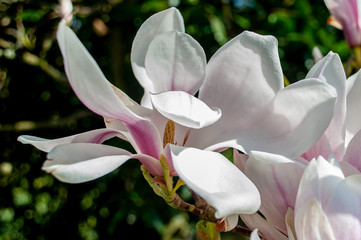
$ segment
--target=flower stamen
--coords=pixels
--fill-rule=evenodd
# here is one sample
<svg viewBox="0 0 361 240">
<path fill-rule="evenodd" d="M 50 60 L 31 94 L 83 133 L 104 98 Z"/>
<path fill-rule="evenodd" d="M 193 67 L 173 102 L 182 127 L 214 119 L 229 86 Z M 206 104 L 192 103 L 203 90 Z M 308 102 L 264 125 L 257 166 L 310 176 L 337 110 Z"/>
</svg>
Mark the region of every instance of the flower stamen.
<svg viewBox="0 0 361 240">
<path fill-rule="evenodd" d="M 169 144 L 174 144 L 175 127 L 175 125 L 173 121 L 169 119 L 165 127 L 163 141 L 163 148 L 167 145 L 165 144 L 171 143 Z"/>
</svg>

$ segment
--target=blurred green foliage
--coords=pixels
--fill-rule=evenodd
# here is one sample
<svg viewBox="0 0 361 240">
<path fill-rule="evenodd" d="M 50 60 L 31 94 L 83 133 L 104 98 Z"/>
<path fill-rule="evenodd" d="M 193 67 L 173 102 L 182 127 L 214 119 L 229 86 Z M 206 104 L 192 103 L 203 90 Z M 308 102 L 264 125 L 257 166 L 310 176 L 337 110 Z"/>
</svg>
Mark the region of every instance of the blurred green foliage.
<svg viewBox="0 0 361 240">
<path fill-rule="evenodd" d="M 170 208 L 154 194 L 141 175 L 138 161 L 130 161 L 114 172 L 98 180 L 83 184 L 68 185 L 60 182 L 40 169 L 46 155 L 28 145 L 23 145 L 16 141 L 19 135 L 26 134 L 50 138 L 57 138 L 103 127 L 103 119 L 85 108 L 72 92 L 64 74 L 61 55 L 55 40 L 55 32 L 59 21 L 58 1 L 1 0 L 0 5 L 0 153 L 0 239 L 79 239 L 121 239 L 125 237 L 155 239 L 194 239 L 197 218 Z M 274 35 L 279 40 L 279 53 L 285 76 L 292 82 L 302 79 L 313 64 L 312 48 L 318 46 L 323 54 L 332 51 L 339 53 L 344 63 L 352 53 L 343 38 L 342 32 L 327 25 L 328 12 L 322 0 L 232 0 L 168 0 L 101 0 L 75 0 L 73 29 L 94 57 L 109 80 L 124 91 L 132 98 L 139 101 L 142 95 L 142 90 L 133 75 L 130 65 L 130 52 L 132 41 L 138 28 L 150 15 L 174 5 L 180 10 L 185 20 L 186 32 L 192 35 L 204 47 L 208 60 L 219 47 L 244 30 L 249 30 L 264 34 Z M 184 188 L 181 195 L 186 199 L 191 198 L 188 190 Z M 127 143 L 108 142 L 131 150 Z M 225 239 L 234 235 L 225 235 Z"/>
</svg>

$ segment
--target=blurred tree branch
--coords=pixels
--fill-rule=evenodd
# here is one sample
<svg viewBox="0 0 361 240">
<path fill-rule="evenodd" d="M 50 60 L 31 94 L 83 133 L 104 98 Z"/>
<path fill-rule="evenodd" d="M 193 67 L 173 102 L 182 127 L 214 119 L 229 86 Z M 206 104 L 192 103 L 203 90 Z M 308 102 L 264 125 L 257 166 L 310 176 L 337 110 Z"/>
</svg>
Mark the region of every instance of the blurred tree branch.
<svg viewBox="0 0 361 240">
<path fill-rule="evenodd" d="M 13 124 L 8 124 L 0 125 L 0 132 L 7 132 L 11 131 L 16 132 L 21 132 L 41 129 L 54 128 L 58 128 L 71 125 L 72 124 L 82 119 L 84 119 L 90 117 L 94 115 L 93 113 L 87 110 L 81 110 L 73 113 L 68 116 L 61 118 L 55 118 L 50 120 L 44 121 L 37 121 L 39 122 L 31 121 L 19 121 Z"/>
</svg>

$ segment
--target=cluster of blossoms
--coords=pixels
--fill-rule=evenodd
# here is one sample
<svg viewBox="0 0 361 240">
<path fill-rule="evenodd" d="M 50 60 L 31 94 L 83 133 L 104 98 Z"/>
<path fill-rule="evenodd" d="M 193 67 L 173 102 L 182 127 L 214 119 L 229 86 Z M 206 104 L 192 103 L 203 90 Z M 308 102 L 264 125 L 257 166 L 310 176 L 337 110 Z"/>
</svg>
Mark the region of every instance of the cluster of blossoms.
<svg viewBox="0 0 361 240">
<path fill-rule="evenodd" d="M 139 29 L 132 45 L 131 62 L 134 74 L 144 89 L 144 94 L 140 105 L 107 80 L 94 60 L 64 20 L 59 24 L 57 38 L 64 60 L 65 71 L 72 87 L 79 99 L 92 111 L 104 117 L 106 127 L 72 136 L 51 140 L 25 135 L 18 137 L 22 143 L 31 144 L 48 154 L 43 169 L 62 181 L 70 183 L 80 183 L 98 178 L 114 170 L 130 159 L 138 159 L 142 164 L 143 174 L 156 193 L 161 196 L 172 206 L 195 212 L 200 216 L 223 225 L 221 230 L 230 230 L 236 227 L 240 218 L 252 230 L 251 239 L 259 239 L 258 234 L 267 239 L 357 239 L 361 234 L 361 127 L 361 116 L 357 109 L 361 100 L 361 75 L 357 73 L 346 80 L 342 64 L 337 54 L 331 53 L 316 63 L 305 78 L 284 88 L 276 38 L 245 31 L 221 47 L 207 63 L 204 51 L 197 41 L 185 32 L 182 16 L 177 9 L 171 8 L 151 16 Z M 183 202 L 176 194 L 177 186 L 185 184 L 210 207 L 200 208 Z M 102 144 L 107 140 L 114 137 L 127 141 L 135 148 L 133 152 Z M 219 152 L 229 148 L 233 148 L 233 163 Z M 173 176 L 181 180 L 173 187 Z"/>
</svg>

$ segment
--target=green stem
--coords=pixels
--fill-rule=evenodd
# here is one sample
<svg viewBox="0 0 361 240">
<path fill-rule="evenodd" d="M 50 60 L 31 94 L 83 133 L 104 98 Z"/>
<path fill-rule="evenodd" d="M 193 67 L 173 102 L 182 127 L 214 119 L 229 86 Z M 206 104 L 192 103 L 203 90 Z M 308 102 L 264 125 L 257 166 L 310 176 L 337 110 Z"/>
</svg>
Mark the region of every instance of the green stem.
<svg viewBox="0 0 361 240">
<path fill-rule="evenodd" d="M 160 162 L 163 170 L 164 178 L 166 184 L 167 192 L 168 194 L 172 193 L 173 187 L 173 180 L 171 175 L 170 174 L 170 170 L 169 166 L 167 162 L 167 160 L 163 154 L 160 157 Z"/>
<path fill-rule="evenodd" d="M 197 233 L 200 240 L 221 240 L 220 233 L 216 231 L 216 224 L 214 223 L 203 220 L 201 220 L 196 224 L 197 232 L 199 233 Z"/>
<path fill-rule="evenodd" d="M 356 71 L 361 68 L 361 47 L 355 47 L 354 50 L 356 62 L 356 65 L 358 69 L 356 69 Z"/>
<path fill-rule="evenodd" d="M 149 172 L 144 165 L 141 166 L 141 170 L 142 172 L 144 177 L 148 183 L 152 188 L 155 193 L 159 196 L 163 197 L 164 195 L 163 191 L 162 190 L 159 185 L 150 174 Z"/>
</svg>

